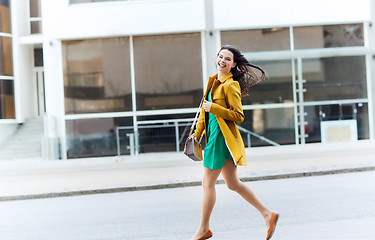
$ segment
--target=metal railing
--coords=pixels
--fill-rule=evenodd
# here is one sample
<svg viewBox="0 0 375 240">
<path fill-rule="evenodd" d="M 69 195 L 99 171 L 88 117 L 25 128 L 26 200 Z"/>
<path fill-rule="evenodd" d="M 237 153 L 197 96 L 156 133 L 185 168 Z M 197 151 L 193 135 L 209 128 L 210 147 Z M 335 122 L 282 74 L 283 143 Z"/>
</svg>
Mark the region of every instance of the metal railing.
<svg viewBox="0 0 375 240">
<path fill-rule="evenodd" d="M 274 146 L 279 146 L 281 145 L 265 137 L 248 130 L 240 126 L 237 126 L 238 129 L 243 132 L 247 134 L 247 143 L 248 147 L 251 147 L 251 136 L 253 136 L 261 140 L 262 141 L 266 142 Z"/>
<path fill-rule="evenodd" d="M 141 121 L 137 122 L 138 125 L 136 129 L 132 126 L 116 127 L 116 132 L 117 156 L 125 155 L 122 153 L 133 155 L 138 155 L 140 151 L 140 137 L 139 132 L 143 129 L 159 129 L 174 128 L 175 151 L 179 152 L 182 148 L 180 147 L 190 130 L 191 125 L 194 119 L 172 119 L 168 120 L 159 120 Z M 248 130 L 240 126 L 237 126 L 240 131 L 246 134 L 247 138 L 247 146 L 251 148 L 251 136 L 255 137 L 266 143 L 270 144 L 274 146 L 279 146 L 281 145 L 265 137 Z M 152 137 L 148 136 L 141 137 L 145 140 Z M 184 127 L 182 133 L 180 133 L 180 127 Z M 126 147 L 124 150 L 124 145 Z M 173 136 L 169 136 L 170 138 Z M 124 144 L 122 143 L 127 142 Z"/>
</svg>

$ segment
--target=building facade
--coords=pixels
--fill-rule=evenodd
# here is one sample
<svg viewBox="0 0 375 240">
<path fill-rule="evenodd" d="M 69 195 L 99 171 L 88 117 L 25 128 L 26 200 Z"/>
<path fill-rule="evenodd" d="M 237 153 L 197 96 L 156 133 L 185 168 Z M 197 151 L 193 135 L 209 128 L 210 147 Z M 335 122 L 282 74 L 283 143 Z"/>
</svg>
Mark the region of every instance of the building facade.
<svg viewBox="0 0 375 240">
<path fill-rule="evenodd" d="M 239 125 L 247 147 L 274 145 L 294 145 L 351 140 L 374 139 L 374 45 L 374 8 L 372 0 L 325 1 L 275 0 L 250 1 L 242 0 L 126 0 L 0 0 L 0 131 L 0 145 L 14 136 L 20 124 L 34 118 L 43 118 L 44 130 L 42 143 L 44 157 L 58 159 L 167 151 L 181 151 L 192 119 L 195 113 L 209 76 L 215 73 L 216 52 L 224 43 L 238 46 L 250 61 L 264 68 L 270 79 L 250 89 L 250 94 L 243 98 L 245 121 Z"/>
</svg>

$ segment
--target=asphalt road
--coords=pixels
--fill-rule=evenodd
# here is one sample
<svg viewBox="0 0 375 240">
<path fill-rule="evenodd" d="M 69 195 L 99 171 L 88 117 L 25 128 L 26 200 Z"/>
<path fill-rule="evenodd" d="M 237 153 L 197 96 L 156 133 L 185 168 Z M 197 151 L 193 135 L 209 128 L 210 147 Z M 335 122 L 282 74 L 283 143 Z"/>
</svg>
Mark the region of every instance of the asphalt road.
<svg viewBox="0 0 375 240">
<path fill-rule="evenodd" d="M 0 202 L 0 240 L 118 240 L 123 239 L 176 240 L 180 239 L 189 240 L 199 224 L 202 191 L 200 187 L 181 188 L 120 193 L 46 199 Z M 361 172 L 323 176 L 273 180 L 245 183 L 253 188 L 270 209 L 280 212 L 280 219 L 278 227 L 273 238 L 275 240 L 317 239 L 322 240 L 347 239 L 375 239 L 375 172 Z M 212 216 L 211 229 L 214 234 L 213 239 L 231 240 L 256 239 L 265 239 L 265 229 L 263 220 L 258 212 L 235 193 L 230 191 L 223 185 L 217 185 L 217 202 Z"/>
</svg>

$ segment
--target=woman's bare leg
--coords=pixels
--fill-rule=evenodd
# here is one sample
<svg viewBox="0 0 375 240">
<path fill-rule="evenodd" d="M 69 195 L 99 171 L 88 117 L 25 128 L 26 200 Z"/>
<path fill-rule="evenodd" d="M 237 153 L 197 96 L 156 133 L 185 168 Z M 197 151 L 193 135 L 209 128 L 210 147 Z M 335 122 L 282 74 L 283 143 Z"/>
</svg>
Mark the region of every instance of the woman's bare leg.
<svg viewBox="0 0 375 240">
<path fill-rule="evenodd" d="M 214 170 L 207 168 L 204 167 L 204 171 L 202 183 L 203 189 L 202 212 L 200 225 L 197 231 L 191 240 L 195 240 L 201 238 L 209 229 L 209 225 L 210 217 L 216 201 L 216 192 L 215 187 L 216 181 L 218 177 L 220 174 L 221 170 Z"/>
<path fill-rule="evenodd" d="M 271 217 L 271 213 L 272 213 L 262 202 L 257 196 L 253 190 L 240 181 L 240 180 L 237 173 L 237 167 L 234 163 L 232 159 L 230 159 L 226 161 L 222 170 L 222 174 L 228 188 L 236 192 L 241 195 L 244 199 L 255 207 L 262 215 L 265 221 L 266 227 L 268 230 L 270 223 Z"/>
</svg>

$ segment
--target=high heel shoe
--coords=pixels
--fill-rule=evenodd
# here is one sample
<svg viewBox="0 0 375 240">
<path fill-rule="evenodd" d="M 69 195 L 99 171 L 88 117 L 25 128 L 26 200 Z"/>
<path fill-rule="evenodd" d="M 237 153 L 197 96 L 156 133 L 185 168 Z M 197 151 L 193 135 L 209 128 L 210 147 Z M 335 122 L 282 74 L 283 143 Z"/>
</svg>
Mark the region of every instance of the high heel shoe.
<svg viewBox="0 0 375 240">
<path fill-rule="evenodd" d="M 211 238 L 213 236 L 213 232 L 212 234 L 211 230 L 208 230 L 208 232 L 205 232 L 207 233 L 197 240 L 203 240 Z"/>
<path fill-rule="evenodd" d="M 272 239 L 271 238 L 276 228 L 276 225 L 279 218 L 279 214 L 274 212 L 272 212 L 270 224 L 268 231 L 267 230 L 267 235 L 266 240 Z"/>
</svg>

